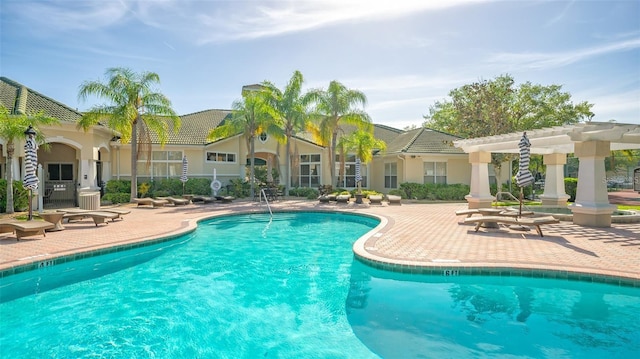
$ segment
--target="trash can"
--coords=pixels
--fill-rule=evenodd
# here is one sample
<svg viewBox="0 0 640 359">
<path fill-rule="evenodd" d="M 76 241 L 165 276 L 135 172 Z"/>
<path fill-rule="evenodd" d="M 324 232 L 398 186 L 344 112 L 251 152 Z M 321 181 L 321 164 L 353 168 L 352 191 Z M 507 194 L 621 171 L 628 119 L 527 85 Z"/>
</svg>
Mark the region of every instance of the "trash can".
<svg viewBox="0 0 640 359">
<path fill-rule="evenodd" d="M 81 209 L 92 210 L 96 210 L 100 208 L 100 192 L 83 192 L 79 194 L 79 206 Z"/>
</svg>

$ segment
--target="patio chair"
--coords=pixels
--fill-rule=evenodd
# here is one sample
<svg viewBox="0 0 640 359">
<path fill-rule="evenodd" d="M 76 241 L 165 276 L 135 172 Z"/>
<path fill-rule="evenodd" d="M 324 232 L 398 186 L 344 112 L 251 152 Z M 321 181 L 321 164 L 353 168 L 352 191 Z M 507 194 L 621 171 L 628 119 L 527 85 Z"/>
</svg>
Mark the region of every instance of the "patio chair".
<svg viewBox="0 0 640 359">
<path fill-rule="evenodd" d="M 389 204 L 401 205 L 401 196 L 393 195 L 387 195 L 387 200 Z"/>
<path fill-rule="evenodd" d="M 381 205 L 382 203 L 383 196 L 381 195 L 373 195 L 373 194 L 368 196 L 370 204 L 374 204 Z"/>
<path fill-rule="evenodd" d="M 18 241 L 23 238 L 38 235 L 42 235 L 46 237 L 45 230 L 49 229 L 54 228 L 54 224 L 44 221 L 20 221 L 14 220 L 16 221 L 8 221 L 1 224 L 0 227 L 11 228 L 15 231 L 16 237 Z"/>
<path fill-rule="evenodd" d="M 146 205 L 154 207 L 163 207 L 164 205 L 170 203 L 168 202 L 169 201 L 150 198 L 133 198 L 132 202 L 137 203 L 137 206 L 144 206 Z"/>
<path fill-rule="evenodd" d="M 158 200 L 164 200 L 171 204 L 175 206 L 184 205 L 186 205 L 190 203 L 190 201 L 186 199 L 181 198 L 177 198 L 169 196 L 170 197 L 157 197 Z"/>
<path fill-rule="evenodd" d="M 68 220 L 66 221 L 69 223 L 74 220 L 80 220 L 86 218 L 91 218 L 93 221 L 96 227 L 100 224 L 108 224 L 107 220 L 110 219 L 113 221 L 121 216 L 117 213 L 98 211 L 84 211 L 86 212 L 74 213 L 67 213 L 62 217 Z"/>
<path fill-rule="evenodd" d="M 349 203 L 350 201 L 351 196 L 347 194 L 343 195 L 337 195 L 336 198 L 336 202 L 339 203 Z"/>
</svg>

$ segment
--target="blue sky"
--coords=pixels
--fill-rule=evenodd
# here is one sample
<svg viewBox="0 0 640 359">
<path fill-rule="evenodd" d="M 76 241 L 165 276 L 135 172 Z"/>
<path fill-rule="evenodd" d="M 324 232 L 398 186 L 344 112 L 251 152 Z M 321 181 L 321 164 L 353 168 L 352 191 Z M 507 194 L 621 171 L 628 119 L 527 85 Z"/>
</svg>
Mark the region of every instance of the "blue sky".
<svg viewBox="0 0 640 359">
<path fill-rule="evenodd" d="M 463 0 L 329 1 L 309 0 L 305 1 L 65 0 L 56 1 L 2 0 L 0 4 L 0 74 L 74 108 L 86 111 L 95 101 L 78 102 L 78 87 L 86 80 L 103 80 L 106 68 L 121 67 L 158 73 L 161 79 L 159 90 L 170 98 L 176 111 L 182 115 L 209 109 L 230 109 L 233 101 L 239 99 L 242 86 L 268 80 L 283 88 L 295 70 L 300 70 L 305 78 L 305 89 L 327 87 L 330 81 L 337 80 L 349 88 L 361 90 L 368 96 L 367 111 L 375 123 L 401 128 L 411 125 L 421 125 L 429 108 L 437 101 L 446 99 L 450 90 L 480 80 L 490 80 L 502 74 L 511 74 L 517 83 L 530 82 L 543 85 L 561 84 L 575 103 L 583 101 L 593 102 L 594 121 L 610 121 L 640 124 L 640 1 L 467 1 Z"/>
</svg>

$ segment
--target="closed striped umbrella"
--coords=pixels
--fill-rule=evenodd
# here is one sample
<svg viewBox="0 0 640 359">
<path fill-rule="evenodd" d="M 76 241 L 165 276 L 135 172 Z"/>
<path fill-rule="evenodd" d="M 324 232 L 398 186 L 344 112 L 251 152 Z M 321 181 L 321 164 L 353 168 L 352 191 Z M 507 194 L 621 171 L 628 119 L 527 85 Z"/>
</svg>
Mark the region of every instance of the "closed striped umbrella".
<svg viewBox="0 0 640 359">
<path fill-rule="evenodd" d="M 355 167 L 355 179 L 356 183 L 360 183 L 358 182 L 362 181 L 361 168 L 361 162 L 359 158 L 356 158 Z"/>
<path fill-rule="evenodd" d="M 38 185 L 39 181 L 36 174 L 37 160 L 37 144 L 35 140 L 32 136 L 29 136 L 26 141 L 25 148 L 25 164 L 24 187 L 32 191 L 38 189 Z"/>
<path fill-rule="evenodd" d="M 188 172 L 188 161 L 186 155 L 184 155 L 182 161 L 182 174 L 180 178 L 180 180 L 183 184 L 187 182 L 188 180 L 187 174 Z"/>
<path fill-rule="evenodd" d="M 182 161 L 182 173 L 180 179 L 183 185 L 183 195 L 185 191 L 185 184 L 188 180 L 187 174 L 188 172 L 188 161 L 186 155 L 184 155 Z"/>
<path fill-rule="evenodd" d="M 530 157 L 530 149 L 531 145 L 527 137 L 526 133 L 525 131 L 519 143 L 520 153 L 519 165 L 519 169 L 516 175 L 516 182 L 519 187 L 524 187 L 530 185 L 534 182 L 533 176 L 529 169 Z"/>
<path fill-rule="evenodd" d="M 523 194 L 523 187 L 531 184 L 535 181 L 529 169 L 530 157 L 530 149 L 531 145 L 527 137 L 526 132 L 524 132 L 522 137 L 518 145 L 520 150 L 519 169 L 516 175 L 516 184 L 520 187 L 519 216 L 522 216 Z"/>
</svg>

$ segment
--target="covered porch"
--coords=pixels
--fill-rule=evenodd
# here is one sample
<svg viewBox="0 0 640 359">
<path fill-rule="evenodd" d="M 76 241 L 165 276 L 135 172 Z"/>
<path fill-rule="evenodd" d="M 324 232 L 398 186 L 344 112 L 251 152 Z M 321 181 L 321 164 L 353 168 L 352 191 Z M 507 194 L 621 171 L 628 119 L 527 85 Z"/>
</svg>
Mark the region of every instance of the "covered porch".
<svg viewBox="0 0 640 359">
<path fill-rule="evenodd" d="M 546 167 L 544 191 L 540 197 L 543 205 L 561 207 L 567 205 L 568 196 L 565 191 L 564 182 L 564 168 L 568 153 L 574 153 L 579 160 L 578 180 L 576 198 L 575 202 L 569 206 L 573 214 L 573 224 L 601 227 L 611 227 L 611 214 L 617 207 L 609 203 L 607 192 L 607 181 L 604 160 L 613 150 L 640 149 L 640 125 L 630 124 L 588 122 L 584 123 L 526 131 L 531 145 L 531 153 L 543 155 L 543 163 Z M 518 132 L 501 135 L 454 141 L 454 145 L 469 154 L 469 161 L 472 167 L 471 173 L 470 192 L 466 197 L 469 208 L 479 208 L 490 207 L 494 197 L 490 194 L 489 177 L 489 165 L 492 153 L 519 153 L 518 145 L 523 133 Z"/>
</svg>

